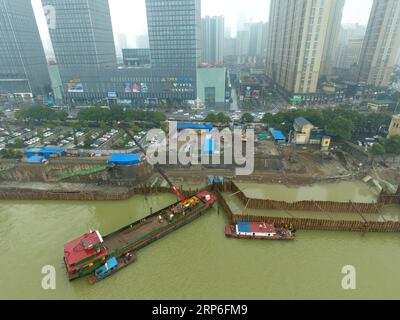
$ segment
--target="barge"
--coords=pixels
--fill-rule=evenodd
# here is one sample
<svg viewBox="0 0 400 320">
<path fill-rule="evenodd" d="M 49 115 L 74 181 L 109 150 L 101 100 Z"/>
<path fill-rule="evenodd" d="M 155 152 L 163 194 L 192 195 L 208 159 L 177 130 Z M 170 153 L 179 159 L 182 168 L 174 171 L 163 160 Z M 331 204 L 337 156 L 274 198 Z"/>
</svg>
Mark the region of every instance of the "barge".
<svg viewBox="0 0 400 320">
<path fill-rule="evenodd" d="M 225 230 L 225 235 L 228 237 L 243 239 L 272 240 L 295 240 L 295 231 L 293 228 L 285 226 L 277 227 L 271 222 L 266 223 L 264 222 L 243 222 L 243 221 L 236 224 L 230 224 L 226 225 Z"/>
<path fill-rule="evenodd" d="M 196 195 L 172 205 L 103 237 L 98 230 L 86 234 L 79 238 L 68 243 L 64 247 L 64 261 L 69 279 L 72 280 L 83 277 L 89 276 L 89 282 L 94 283 L 101 280 L 131 264 L 135 259 L 133 256 L 128 262 L 126 260 L 127 255 L 133 255 L 139 250 L 179 228 L 202 216 L 207 210 L 213 206 L 217 199 L 213 194 L 207 191 L 202 191 Z"/>
</svg>

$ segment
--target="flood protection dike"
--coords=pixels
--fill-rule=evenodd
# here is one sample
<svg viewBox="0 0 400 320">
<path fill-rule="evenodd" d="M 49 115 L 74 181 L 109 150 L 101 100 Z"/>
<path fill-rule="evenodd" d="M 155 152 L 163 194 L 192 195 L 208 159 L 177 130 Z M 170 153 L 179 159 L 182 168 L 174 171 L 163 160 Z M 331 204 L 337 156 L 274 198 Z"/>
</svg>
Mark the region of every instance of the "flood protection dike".
<svg viewBox="0 0 400 320">
<path fill-rule="evenodd" d="M 360 232 L 400 232 L 400 222 L 388 221 L 370 221 L 366 220 L 363 214 L 375 214 L 380 217 L 386 205 L 400 204 L 400 186 L 395 195 L 386 194 L 382 192 L 378 199 L 378 203 L 331 202 L 333 201 L 302 201 L 290 203 L 289 202 L 249 198 L 244 193 L 234 182 L 229 181 L 219 185 L 214 185 L 212 188 L 219 198 L 219 203 L 229 215 L 229 219 L 234 223 L 239 221 L 260 222 L 269 222 L 280 223 L 290 225 L 299 230 L 345 231 Z M 221 192 L 230 192 L 239 199 L 245 208 L 251 209 L 266 210 L 301 211 L 340 213 L 354 213 L 358 214 L 362 217 L 363 221 L 313 219 L 289 217 L 275 217 L 271 215 L 240 215 L 234 214 Z"/>
</svg>

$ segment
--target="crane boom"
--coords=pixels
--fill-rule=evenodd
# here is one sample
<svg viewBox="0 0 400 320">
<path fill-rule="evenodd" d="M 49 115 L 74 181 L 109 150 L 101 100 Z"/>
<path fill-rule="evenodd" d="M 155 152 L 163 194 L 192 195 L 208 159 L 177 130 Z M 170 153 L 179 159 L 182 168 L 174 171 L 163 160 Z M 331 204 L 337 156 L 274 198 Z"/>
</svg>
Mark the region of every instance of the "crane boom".
<svg viewBox="0 0 400 320">
<path fill-rule="evenodd" d="M 180 200 L 183 203 L 185 203 L 185 199 L 181 193 L 178 189 L 172 182 L 165 173 L 164 171 L 159 164 L 155 164 L 154 167 L 159 173 L 167 182 L 172 190 Z M 128 128 L 122 125 L 121 124 L 123 123 L 120 123 L 121 127 L 125 132 L 135 143 L 139 148 L 144 155 L 148 155 L 146 151 L 140 143 L 129 130 Z"/>
</svg>

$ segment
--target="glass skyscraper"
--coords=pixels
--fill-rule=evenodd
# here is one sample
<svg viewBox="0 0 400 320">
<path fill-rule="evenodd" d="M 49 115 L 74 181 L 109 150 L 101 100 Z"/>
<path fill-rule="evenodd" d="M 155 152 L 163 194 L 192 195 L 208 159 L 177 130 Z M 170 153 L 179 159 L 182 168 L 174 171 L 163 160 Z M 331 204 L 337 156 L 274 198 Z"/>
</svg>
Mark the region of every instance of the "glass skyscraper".
<svg viewBox="0 0 400 320">
<path fill-rule="evenodd" d="M 202 19 L 201 36 L 201 63 L 207 63 L 213 65 L 222 65 L 224 57 L 224 37 L 225 25 L 223 16 L 214 16 L 212 17 L 208 16 Z"/>
<path fill-rule="evenodd" d="M 400 52 L 400 0 L 388 0 L 384 1 L 376 0 L 374 2 L 361 52 L 360 63 L 359 81 L 366 82 L 371 85 L 377 87 L 387 87 L 390 83 L 392 74 L 395 70 Z"/>
<path fill-rule="evenodd" d="M 32 93 L 34 95 L 42 94 L 47 95 L 51 89 L 49 75 L 44 51 L 30 0 L 0 0 L 0 94 Z"/>
<path fill-rule="evenodd" d="M 109 6 L 108 0 L 42 0 L 43 6 L 53 6 L 55 14 L 55 27 L 49 30 L 54 50 L 62 81 L 65 88 L 67 98 L 71 94 L 84 93 L 89 94 L 97 92 L 104 91 L 100 80 L 106 69 L 113 70 L 117 68 L 116 53 Z"/>
<path fill-rule="evenodd" d="M 133 105 L 142 105 L 146 103 L 166 103 L 175 101 L 196 100 L 196 72 L 198 63 L 200 59 L 200 0 L 170 0 L 166 1 L 146 0 L 149 32 L 151 66 L 127 67 L 117 67 L 117 63 L 110 11 L 108 0 L 42 0 L 43 6 L 53 6 L 55 14 L 55 27 L 49 30 L 62 80 L 64 91 L 64 96 L 70 101 L 89 103 L 111 98 L 125 100 L 131 100 Z"/>
<path fill-rule="evenodd" d="M 196 68 L 200 61 L 200 43 L 201 21 L 201 5 L 200 0 L 146 0 L 149 39 L 150 45 L 152 66 L 156 68 L 164 68 L 168 67 L 177 68 Z"/>
</svg>

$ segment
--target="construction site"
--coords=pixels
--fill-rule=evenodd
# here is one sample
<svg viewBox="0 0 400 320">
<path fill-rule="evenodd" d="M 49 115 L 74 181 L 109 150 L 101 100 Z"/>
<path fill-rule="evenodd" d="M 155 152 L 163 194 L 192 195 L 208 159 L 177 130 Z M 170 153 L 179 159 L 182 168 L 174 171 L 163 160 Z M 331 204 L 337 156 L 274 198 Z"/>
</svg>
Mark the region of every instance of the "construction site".
<svg viewBox="0 0 400 320">
<path fill-rule="evenodd" d="M 254 174 L 247 176 L 235 176 L 235 165 L 162 166 L 166 173 L 176 185 L 181 186 L 187 195 L 205 188 L 217 193 L 221 205 L 231 221 L 273 221 L 286 224 L 293 224 L 298 229 L 360 231 L 400 231 L 400 224 L 396 206 L 400 204 L 399 175 L 391 173 L 389 168 L 376 168 L 368 158 L 362 158 L 365 154 L 349 145 L 340 145 L 323 154 L 317 146 L 298 146 L 278 145 L 269 140 L 256 144 L 255 167 Z M 169 192 L 168 184 L 145 159 L 142 153 L 135 155 L 119 154 L 105 157 L 84 158 L 57 157 L 43 163 L 35 164 L 2 160 L 0 164 L 0 200 L 125 200 L 137 194 L 147 194 L 163 192 Z M 364 183 L 376 196 L 376 201 L 361 203 L 349 199 L 345 202 L 341 202 L 332 193 L 329 198 L 334 201 L 300 201 L 296 202 L 278 201 L 268 196 L 268 191 L 265 199 L 256 199 L 247 196 L 235 183 L 248 183 L 261 189 L 265 185 L 285 186 L 294 189 L 306 186 L 315 186 L 347 182 Z"/>
</svg>

